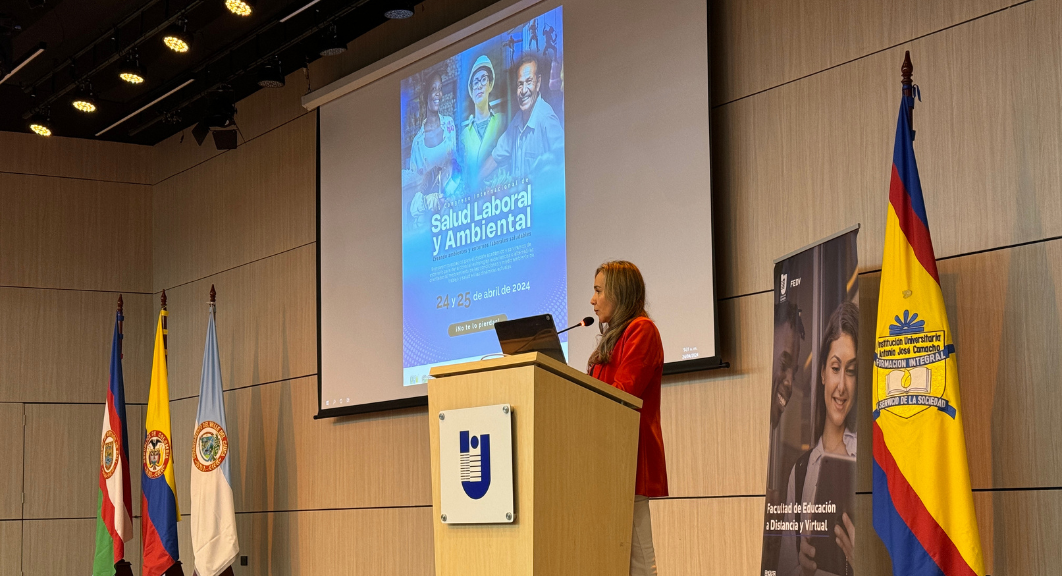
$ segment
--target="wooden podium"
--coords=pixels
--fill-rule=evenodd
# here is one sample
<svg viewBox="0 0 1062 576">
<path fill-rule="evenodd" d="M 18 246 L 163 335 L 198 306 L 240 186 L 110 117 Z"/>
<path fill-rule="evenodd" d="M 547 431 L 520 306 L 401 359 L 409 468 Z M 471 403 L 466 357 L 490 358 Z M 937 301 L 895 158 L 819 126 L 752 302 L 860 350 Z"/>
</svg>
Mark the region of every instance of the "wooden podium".
<svg viewBox="0 0 1062 576">
<path fill-rule="evenodd" d="M 510 357 L 432 368 L 428 385 L 436 576 L 560 576 L 625 575 L 629 572 L 640 400 L 540 353 L 530 353 Z M 441 521 L 439 412 L 448 410 L 510 403 L 512 410 L 513 475 L 516 516 L 512 524 L 447 525 Z"/>
</svg>

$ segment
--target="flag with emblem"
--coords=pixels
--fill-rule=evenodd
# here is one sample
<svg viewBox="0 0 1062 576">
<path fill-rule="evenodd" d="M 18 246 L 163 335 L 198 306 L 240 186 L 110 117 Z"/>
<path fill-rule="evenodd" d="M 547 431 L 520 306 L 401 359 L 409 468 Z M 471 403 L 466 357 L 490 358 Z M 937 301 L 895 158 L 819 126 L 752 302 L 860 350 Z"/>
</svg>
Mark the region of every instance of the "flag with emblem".
<svg viewBox="0 0 1062 576">
<path fill-rule="evenodd" d="M 239 551 L 229 467 L 229 444 L 226 429 L 220 361 L 216 336 L 214 290 L 212 285 L 205 347 L 202 366 L 200 395 L 193 441 L 193 463 L 190 482 L 192 503 L 191 530 L 196 571 L 199 576 L 218 576 L 235 560 Z"/>
<path fill-rule="evenodd" d="M 890 553 L 895 576 L 984 576 L 984 568 L 970 482 L 963 426 L 963 407 L 960 401 L 955 345 L 946 314 L 913 147 L 912 114 L 916 87 L 910 84 L 910 56 L 904 61 L 905 84 L 896 131 L 876 329 L 873 395 L 873 525 Z"/>
<path fill-rule="evenodd" d="M 104 412 L 100 450 L 99 489 L 96 522 L 96 545 L 93 567 L 93 576 L 112 576 L 116 573 L 115 564 L 124 559 L 124 544 L 133 537 L 132 510 L 132 496 L 130 482 L 127 423 L 122 363 L 122 323 L 124 319 L 122 308 L 122 299 L 119 295 L 117 314 L 113 332 L 106 406 Z"/>
<path fill-rule="evenodd" d="M 143 576 L 159 576 L 176 564 L 179 556 L 177 530 L 177 523 L 180 519 L 174 475 L 174 459 L 170 421 L 166 342 L 168 313 L 165 307 L 165 291 L 161 297 L 163 304 L 156 330 L 149 396 L 145 419 L 145 440 L 143 449 L 142 500 L 142 516 Z"/>
</svg>

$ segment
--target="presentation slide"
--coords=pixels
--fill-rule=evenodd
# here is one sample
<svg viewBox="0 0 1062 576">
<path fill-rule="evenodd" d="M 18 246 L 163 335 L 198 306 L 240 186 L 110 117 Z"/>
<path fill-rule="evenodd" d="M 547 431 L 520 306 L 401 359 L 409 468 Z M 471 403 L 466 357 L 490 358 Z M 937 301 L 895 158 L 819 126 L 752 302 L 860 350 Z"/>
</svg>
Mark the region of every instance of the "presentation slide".
<svg viewBox="0 0 1062 576">
<path fill-rule="evenodd" d="M 647 310 L 661 332 L 667 371 L 699 370 L 718 362 L 712 227 L 707 5 L 701 0 L 648 3 L 637 0 L 503 0 L 393 56 L 310 94 L 318 107 L 319 417 L 425 405 L 431 367 L 475 360 L 502 352 L 493 325 L 499 321 L 550 313 L 558 330 L 594 313 L 590 302 L 596 268 L 608 260 L 628 260 L 640 267 L 647 286 Z M 582 371 L 600 336 L 598 324 L 560 335 L 568 365 Z"/>
<path fill-rule="evenodd" d="M 562 8 L 556 8 L 511 28 L 488 40 L 405 78 L 400 83 L 402 147 L 401 151 L 403 347 L 403 385 L 426 384 L 432 366 L 475 360 L 499 348 L 492 325 L 497 321 L 549 312 L 560 326 L 567 322 L 565 173 L 562 63 L 563 47 Z"/>
</svg>

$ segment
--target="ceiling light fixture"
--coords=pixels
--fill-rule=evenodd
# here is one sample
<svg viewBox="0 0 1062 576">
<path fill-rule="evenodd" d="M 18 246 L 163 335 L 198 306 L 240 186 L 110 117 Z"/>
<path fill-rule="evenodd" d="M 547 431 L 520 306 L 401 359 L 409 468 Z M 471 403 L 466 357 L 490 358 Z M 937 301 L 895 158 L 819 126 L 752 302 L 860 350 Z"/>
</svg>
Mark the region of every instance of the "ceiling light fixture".
<svg viewBox="0 0 1062 576">
<path fill-rule="evenodd" d="M 163 41 L 166 46 L 172 50 L 179 53 L 187 53 L 192 42 L 192 35 L 187 32 L 187 20 L 183 18 L 168 28 L 163 37 Z"/>
<path fill-rule="evenodd" d="M 410 18 L 414 15 L 413 4 L 409 2 L 396 1 L 391 3 L 389 8 L 384 11 L 384 16 L 389 19 L 406 19 Z"/>
<path fill-rule="evenodd" d="M 261 67 L 259 71 L 257 83 L 260 87 L 267 88 L 281 88 L 285 86 L 285 78 L 282 69 L 279 56 L 272 61 L 267 63 Z"/>
<path fill-rule="evenodd" d="M 139 84 L 145 81 L 146 69 L 139 63 L 137 51 L 135 51 L 129 53 L 122 65 L 119 68 L 119 76 L 122 80 L 131 84 Z"/>
<path fill-rule="evenodd" d="M 195 81 L 193 79 L 188 79 L 186 81 L 131 113 L 125 117 L 97 133 L 95 136 L 98 137 L 109 131 L 129 119 L 135 116 L 188 85 Z"/>
<path fill-rule="evenodd" d="M 28 64 L 35 58 L 45 51 L 46 47 L 46 43 L 40 42 L 37 47 L 17 64 L 12 67 L 10 71 L 6 72 L 0 80 L 0 85 Z M 4 73 L 1 69 L 0 73 Z"/>
<path fill-rule="evenodd" d="M 252 14 L 254 5 L 254 0 L 225 0 L 225 6 L 229 11 L 238 16 L 248 16 Z"/>
<path fill-rule="evenodd" d="M 88 113 L 91 113 L 97 110 L 96 100 L 92 92 L 91 85 L 87 85 L 83 84 L 79 90 L 77 96 L 72 100 L 72 104 L 77 110 Z"/>
<path fill-rule="evenodd" d="M 341 54 L 346 51 L 346 44 L 339 39 L 337 26 L 334 22 L 329 28 L 323 39 L 322 46 L 319 53 L 322 56 L 333 56 Z"/>
<path fill-rule="evenodd" d="M 38 135 L 47 137 L 52 135 L 51 125 L 49 115 L 46 113 L 38 112 L 32 116 L 29 124 L 29 128 Z"/>
<path fill-rule="evenodd" d="M 318 3 L 321 0 L 312 0 L 312 1 L 284 17 L 279 20 L 280 23 L 283 23 L 294 17 L 305 10 Z"/>
</svg>

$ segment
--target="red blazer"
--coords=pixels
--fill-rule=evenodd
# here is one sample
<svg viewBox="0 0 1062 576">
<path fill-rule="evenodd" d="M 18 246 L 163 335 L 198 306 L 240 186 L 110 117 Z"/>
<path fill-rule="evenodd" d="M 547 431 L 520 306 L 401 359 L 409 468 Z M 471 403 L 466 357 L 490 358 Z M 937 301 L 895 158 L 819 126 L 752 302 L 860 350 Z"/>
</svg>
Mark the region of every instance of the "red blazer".
<svg viewBox="0 0 1062 576">
<path fill-rule="evenodd" d="M 642 317 L 634 320 L 627 327 L 615 346 L 609 364 L 593 366 L 591 376 L 644 400 L 640 415 L 640 423 L 635 494 L 650 497 L 668 496 L 668 488 L 663 440 L 660 422 L 660 406 L 661 384 L 664 354 L 659 331 L 650 319 Z"/>
</svg>

